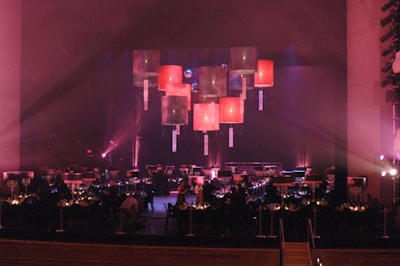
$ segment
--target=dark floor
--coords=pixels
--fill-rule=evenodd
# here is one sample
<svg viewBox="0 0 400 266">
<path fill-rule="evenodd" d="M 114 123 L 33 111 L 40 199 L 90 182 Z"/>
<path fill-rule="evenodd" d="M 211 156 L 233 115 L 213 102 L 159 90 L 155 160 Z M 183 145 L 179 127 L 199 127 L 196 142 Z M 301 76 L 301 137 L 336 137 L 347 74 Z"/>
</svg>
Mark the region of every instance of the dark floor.
<svg viewBox="0 0 400 266">
<path fill-rule="evenodd" d="M 171 203 L 175 204 L 177 196 L 176 191 L 171 191 L 170 196 L 160 196 L 154 197 L 154 208 L 152 211 L 149 203 L 149 211 L 141 215 L 145 218 L 144 222 L 145 226 L 143 229 L 137 231 L 136 233 L 142 235 L 170 235 L 174 233 L 173 227 L 169 226 L 165 227 L 166 217 L 166 213 L 165 204 Z M 186 198 L 188 202 L 194 201 L 194 196 L 190 195 Z"/>
</svg>

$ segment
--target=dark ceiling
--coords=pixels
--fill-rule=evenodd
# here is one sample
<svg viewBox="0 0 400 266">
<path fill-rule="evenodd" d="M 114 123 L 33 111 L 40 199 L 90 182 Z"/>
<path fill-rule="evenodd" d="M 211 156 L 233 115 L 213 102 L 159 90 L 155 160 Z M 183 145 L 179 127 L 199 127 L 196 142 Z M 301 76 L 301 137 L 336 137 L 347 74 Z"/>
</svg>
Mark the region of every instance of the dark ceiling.
<svg viewBox="0 0 400 266">
<path fill-rule="evenodd" d="M 261 56 L 273 58 L 278 64 L 285 64 L 283 54 L 289 52 L 296 55 L 302 64 L 322 64 L 336 60 L 339 65 L 345 63 L 346 47 L 346 0 L 189 0 L 84 0 L 32 0 L 23 2 L 24 8 L 24 33 L 31 39 L 37 38 L 37 49 L 41 49 L 43 43 L 51 43 L 55 49 L 80 49 L 82 54 L 108 49 L 180 48 L 246 46 L 258 46 Z"/>
</svg>

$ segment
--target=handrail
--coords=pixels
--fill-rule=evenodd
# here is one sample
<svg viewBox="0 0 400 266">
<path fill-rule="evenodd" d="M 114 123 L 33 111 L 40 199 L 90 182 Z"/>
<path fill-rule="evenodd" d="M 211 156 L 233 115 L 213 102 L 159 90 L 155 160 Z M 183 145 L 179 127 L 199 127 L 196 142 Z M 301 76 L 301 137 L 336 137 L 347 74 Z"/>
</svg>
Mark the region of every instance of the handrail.
<svg viewBox="0 0 400 266">
<path fill-rule="evenodd" d="M 284 229 L 282 217 L 279 222 L 279 237 L 281 249 L 280 250 L 280 264 L 283 265 L 285 264 L 283 262 L 284 258 L 284 252 L 285 244 Z"/>
<path fill-rule="evenodd" d="M 283 221 L 281 218 L 279 224 L 280 225 L 279 229 L 280 235 L 280 239 L 281 243 L 284 243 L 285 242 L 284 231 Z"/>
<path fill-rule="evenodd" d="M 315 237 L 313 227 L 311 220 L 312 219 L 308 219 L 308 231 L 309 231 L 307 235 L 308 235 L 309 238 L 311 235 L 311 241 L 313 250 L 315 247 L 315 243 L 314 239 Z"/>
</svg>

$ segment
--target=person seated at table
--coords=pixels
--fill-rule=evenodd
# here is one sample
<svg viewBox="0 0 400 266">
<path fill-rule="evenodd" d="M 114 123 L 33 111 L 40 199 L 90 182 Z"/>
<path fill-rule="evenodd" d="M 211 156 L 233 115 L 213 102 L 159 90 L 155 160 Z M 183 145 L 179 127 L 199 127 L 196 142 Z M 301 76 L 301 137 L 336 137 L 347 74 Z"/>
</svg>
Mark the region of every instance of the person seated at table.
<svg viewBox="0 0 400 266">
<path fill-rule="evenodd" d="M 178 207 L 182 206 L 185 202 L 186 204 L 186 195 L 188 191 L 186 180 L 182 179 L 178 187 L 177 188 L 178 195 L 177 196 L 177 200 L 175 206 Z"/>
</svg>

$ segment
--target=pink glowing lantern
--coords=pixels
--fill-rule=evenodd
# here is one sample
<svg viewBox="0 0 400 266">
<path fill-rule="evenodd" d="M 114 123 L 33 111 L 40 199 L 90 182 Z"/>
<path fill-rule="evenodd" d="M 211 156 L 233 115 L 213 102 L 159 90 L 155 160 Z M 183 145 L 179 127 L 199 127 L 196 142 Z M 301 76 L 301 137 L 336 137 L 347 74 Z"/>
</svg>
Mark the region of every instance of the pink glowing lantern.
<svg viewBox="0 0 400 266">
<path fill-rule="evenodd" d="M 242 79 L 242 94 L 241 96 L 243 100 L 246 100 L 247 80 L 246 75 L 250 74 L 254 74 L 257 69 L 257 51 L 255 47 L 234 47 L 230 49 L 231 55 L 231 74 L 240 74 Z"/>
<path fill-rule="evenodd" d="M 262 88 L 273 87 L 274 83 L 274 65 L 272 60 L 258 60 L 258 70 L 254 75 L 254 85 L 255 87 Z M 259 93 L 259 111 L 263 111 L 263 92 L 260 88 Z"/>
<path fill-rule="evenodd" d="M 231 124 L 229 128 L 229 147 L 233 147 L 233 129 L 232 124 L 243 123 L 244 117 L 243 107 L 241 98 L 237 97 L 224 97 L 219 99 L 219 121 L 220 123 Z"/>
<path fill-rule="evenodd" d="M 158 86 L 158 90 L 162 91 L 166 91 L 167 87 L 167 84 L 182 83 L 182 66 L 178 65 L 163 65 L 159 67 Z"/>
<path fill-rule="evenodd" d="M 242 110 L 239 97 L 224 97 L 219 99 L 219 122 L 222 123 L 227 123 L 232 124 L 239 123 L 243 123 L 243 110 Z"/>
<path fill-rule="evenodd" d="M 139 87 L 143 87 L 143 100 L 144 110 L 148 110 L 148 93 L 149 87 L 157 87 L 157 78 L 159 70 L 160 60 L 160 54 L 159 50 L 133 50 L 133 69 L 134 85 Z"/>
<path fill-rule="evenodd" d="M 186 125 L 188 124 L 188 101 L 186 96 L 162 96 L 161 109 L 161 125 L 171 125 L 175 126 Z M 177 135 L 179 135 L 175 128 L 172 132 L 172 152 L 176 152 L 177 148 Z"/>
<path fill-rule="evenodd" d="M 208 138 L 207 131 L 212 131 L 219 130 L 219 104 L 213 103 L 197 103 L 193 105 L 193 130 L 198 131 L 204 131 L 204 155 L 207 156 L 208 154 Z"/>
<path fill-rule="evenodd" d="M 203 66 L 199 68 L 199 95 L 205 97 L 221 97 L 226 96 L 227 90 L 227 72 L 226 68 L 219 66 Z"/>
</svg>

